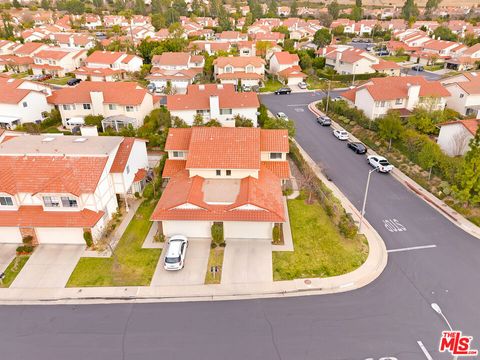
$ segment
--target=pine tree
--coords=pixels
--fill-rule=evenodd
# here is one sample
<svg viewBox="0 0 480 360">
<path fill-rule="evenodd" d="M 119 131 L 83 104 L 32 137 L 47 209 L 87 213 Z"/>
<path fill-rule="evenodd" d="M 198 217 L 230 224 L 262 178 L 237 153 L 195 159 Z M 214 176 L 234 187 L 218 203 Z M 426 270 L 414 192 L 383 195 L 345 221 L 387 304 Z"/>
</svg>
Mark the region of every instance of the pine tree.
<svg viewBox="0 0 480 360">
<path fill-rule="evenodd" d="M 297 0 L 293 0 L 293 1 L 291 5 L 290 15 L 293 17 L 296 17 L 298 14 L 298 7 Z"/>
<path fill-rule="evenodd" d="M 414 18 L 418 17 L 419 13 L 418 7 L 417 6 L 414 0 L 406 0 L 404 5 L 402 9 L 402 16 L 405 20 L 409 21 L 413 18 Z"/>
<path fill-rule="evenodd" d="M 273 17 L 277 16 L 278 12 L 278 5 L 276 0 L 271 0 L 268 10 L 268 15 L 272 17 Z"/>
<path fill-rule="evenodd" d="M 337 19 L 339 15 L 340 9 L 339 5 L 337 1 L 338 0 L 333 0 L 328 6 L 328 12 L 332 17 L 333 19 Z"/>
</svg>

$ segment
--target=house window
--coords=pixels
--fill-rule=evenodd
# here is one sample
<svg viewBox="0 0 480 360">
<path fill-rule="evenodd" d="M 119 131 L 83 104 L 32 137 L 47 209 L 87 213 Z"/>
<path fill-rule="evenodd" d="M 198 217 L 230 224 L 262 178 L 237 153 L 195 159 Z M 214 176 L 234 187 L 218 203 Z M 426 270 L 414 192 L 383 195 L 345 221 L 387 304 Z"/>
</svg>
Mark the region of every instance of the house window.
<svg viewBox="0 0 480 360">
<path fill-rule="evenodd" d="M 27 102 L 23 102 L 22 105 L 25 109 L 28 105 Z"/>
<path fill-rule="evenodd" d="M 44 196 L 43 198 L 44 206 L 47 207 L 60 207 L 60 201 L 58 197 L 48 196 Z"/>
<path fill-rule="evenodd" d="M 216 176 L 221 176 L 221 170 L 216 170 Z"/>
<path fill-rule="evenodd" d="M 88 110 L 92 109 L 91 108 L 91 104 L 83 104 L 83 109 Z"/>
<path fill-rule="evenodd" d="M 109 104 L 109 110 L 116 110 L 116 105 L 114 104 Z"/>
<path fill-rule="evenodd" d="M 403 102 L 404 101 L 400 98 L 398 98 L 397 100 L 396 98 L 396 103 L 397 105 L 401 105 Z"/>
<path fill-rule="evenodd" d="M 226 176 L 231 176 L 231 170 L 226 170 Z"/>
<path fill-rule="evenodd" d="M 134 107 L 132 106 L 126 106 L 126 111 L 129 112 L 133 112 L 134 111 Z"/>
<path fill-rule="evenodd" d="M 61 197 L 62 207 L 78 207 L 77 201 L 75 198 L 67 197 Z"/>
<path fill-rule="evenodd" d="M 380 103 L 380 107 L 385 107 L 386 102 L 385 101 L 381 101 Z"/>
<path fill-rule="evenodd" d="M 184 154 L 182 151 L 173 151 L 173 157 L 176 158 L 183 158 Z"/>
<path fill-rule="evenodd" d="M 462 94 L 459 95 L 460 98 L 463 98 L 464 96 L 463 92 Z"/>
<path fill-rule="evenodd" d="M 126 174 L 129 174 L 130 171 L 129 166 L 128 164 L 126 167 Z"/>
<path fill-rule="evenodd" d="M 72 108 L 73 107 L 69 104 L 64 104 L 63 106 L 63 110 L 71 110 Z"/>
<path fill-rule="evenodd" d="M 0 205 L 3 206 L 13 206 L 13 199 L 11 197 L 7 196 L 0 196 Z"/>
<path fill-rule="evenodd" d="M 254 71 L 254 70 L 253 66 L 247 66 L 246 71 L 248 73 L 253 73 Z"/>
<path fill-rule="evenodd" d="M 282 159 L 282 153 L 270 153 L 270 159 Z"/>
<path fill-rule="evenodd" d="M 220 115 L 231 115 L 232 113 L 232 109 L 220 109 Z"/>
<path fill-rule="evenodd" d="M 231 73 L 233 72 L 233 68 L 230 66 L 226 66 L 225 69 L 225 73 Z"/>
</svg>

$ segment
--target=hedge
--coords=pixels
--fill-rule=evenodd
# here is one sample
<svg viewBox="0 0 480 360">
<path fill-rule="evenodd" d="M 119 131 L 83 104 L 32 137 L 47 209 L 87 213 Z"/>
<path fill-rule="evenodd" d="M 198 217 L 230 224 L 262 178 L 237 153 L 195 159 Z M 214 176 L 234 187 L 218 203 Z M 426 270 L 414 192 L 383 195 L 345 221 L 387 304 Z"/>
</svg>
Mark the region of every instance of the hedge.
<svg viewBox="0 0 480 360">
<path fill-rule="evenodd" d="M 323 78 L 334 81 L 339 81 L 343 82 L 352 81 L 354 76 L 355 76 L 355 80 L 367 80 L 372 78 L 385 77 L 386 77 L 386 74 L 382 73 L 357 74 L 353 75 L 354 74 L 340 74 L 329 72 L 327 72 L 323 70 L 317 70 L 317 76 Z"/>
</svg>

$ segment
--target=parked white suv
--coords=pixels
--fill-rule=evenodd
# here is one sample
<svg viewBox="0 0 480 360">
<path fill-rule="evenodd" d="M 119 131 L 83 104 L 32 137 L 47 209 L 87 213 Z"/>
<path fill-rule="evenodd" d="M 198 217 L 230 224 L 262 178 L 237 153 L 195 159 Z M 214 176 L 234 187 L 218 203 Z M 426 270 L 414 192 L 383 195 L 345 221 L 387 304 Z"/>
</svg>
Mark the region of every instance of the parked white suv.
<svg viewBox="0 0 480 360">
<path fill-rule="evenodd" d="M 367 161 L 372 167 L 377 168 L 379 172 L 386 173 L 390 172 L 395 167 L 389 163 L 387 159 L 381 156 L 375 155 L 371 155 L 367 157 Z"/>
<path fill-rule="evenodd" d="M 167 250 L 164 261 L 164 266 L 165 270 L 173 271 L 180 270 L 184 267 L 184 263 L 186 254 L 186 250 L 188 246 L 188 240 L 185 236 L 181 235 L 173 235 L 169 240 L 167 244 L 168 245 Z"/>
</svg>

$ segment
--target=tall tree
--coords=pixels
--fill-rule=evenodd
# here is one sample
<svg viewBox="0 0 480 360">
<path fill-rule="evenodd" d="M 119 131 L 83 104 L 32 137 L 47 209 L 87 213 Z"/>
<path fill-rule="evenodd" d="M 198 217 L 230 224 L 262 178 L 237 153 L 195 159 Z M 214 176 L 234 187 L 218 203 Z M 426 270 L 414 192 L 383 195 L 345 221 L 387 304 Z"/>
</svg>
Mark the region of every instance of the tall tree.
<svg viewBox="0 0 480 360">
<path fill-rule="evenodd" d="M 271 0 L 268 9 L 268 15 L 271 17 L 276 17 L 278 13 L 278 5 L 276 0 Z"/>
<path fill-rule="evenodd" d="M 48 0 L 41 0 L 41 5 L 40 5 L 44 10 L 48 10 L 50 7 L 50 1 Z"/>
<path fill-rule="evenodd" d="M 338 0 L 333 0 L 328 6 L 328 12 L 332 17 L 333 19 L 337 19 L 339 15 L 340 9 L 340 7 L 337 1 Z"/>
<path fill-rule="evenodd" d="M 144 15 L 146 14 L 146 8 L 144 0 L 135 0 L 134 9 L 135 14 Z"/>
<path fill-rule="evenodd" d="M 363 11 L 361 7 L 355 6 L 352 9 L 350 16 L 351 19 L 357 21 L 361 20 L 363 17 Z"/>
<path fill-rule="evenodd" d="M 383 117 L 377 121 L 378 127 L 378 132 L 380 136 L 384 139 L 389 141 L 389 145 L 388 150 L 392 149 L 391 148 L 392 140 L 396 140 L 400 138 L 403 132 L 403 126 L 400 117 L 399 113 L 396 111 L 390 111 Z"/>
<path fill-rule="evenodd" d="M 421 150 L 418 154 L 418 160 L 420 165 L 424 168 L 429 170 L 429 174 L 428 179 L 430 181 L 432 173 L 432 169 L 439 164 L 442 153 L 438 145 L 432 141 L 426 141 Z"/>
<path fill-rule="evenodd" d="M 446 26 L 440 26 L 435 29 L 433 33 L 436 39 L 438 39 L 450 41 L 457 41 L 458 39 L 457 35 L 450 30 L 451 29 Z"/>
<path fill-rule="evenodd" d="M 433 11 L 437 9 L 442 0 L 427 0 L 427 2 L 425 8 L 425 16 L 429 18 L 432 16 Z"/>
<path fill-rule="evenodd" d="M 417 6 L 414 0 L 406 0 L 403 7 L 402 8 L 402 16 L 405 20 L 409 21 L 414 18 L 418 17 L 419 13 L 419 11 Z"/>
<path fill-rule="evenodd" d="M 323 28 L 315 32 L 313 41 L 317 46 L 322 47 L 326 46 L 326 45 L 330 44 L 331 40 L 332 40 L 332 36 L 330 32 L 327 28 Z"/>
<path fill-rule="evenodd" d="M 291 5 L 290 14 L 292 17 L 296 17 L 298 14 L 298 7 L 297 0 L 293 0 L 292 4 Z"/>
<path fill-rule="evenodd" d="M 465 156 L 463 165 L 457 177 L 457 183 L 452 187 L 459 199 L 463 201 L 467 205 L 476 205 L 480 204 L 480 127 L 476 133 L 475 137 L 471 140 L 469 145 L 470 149 Z"/>
</svg>

